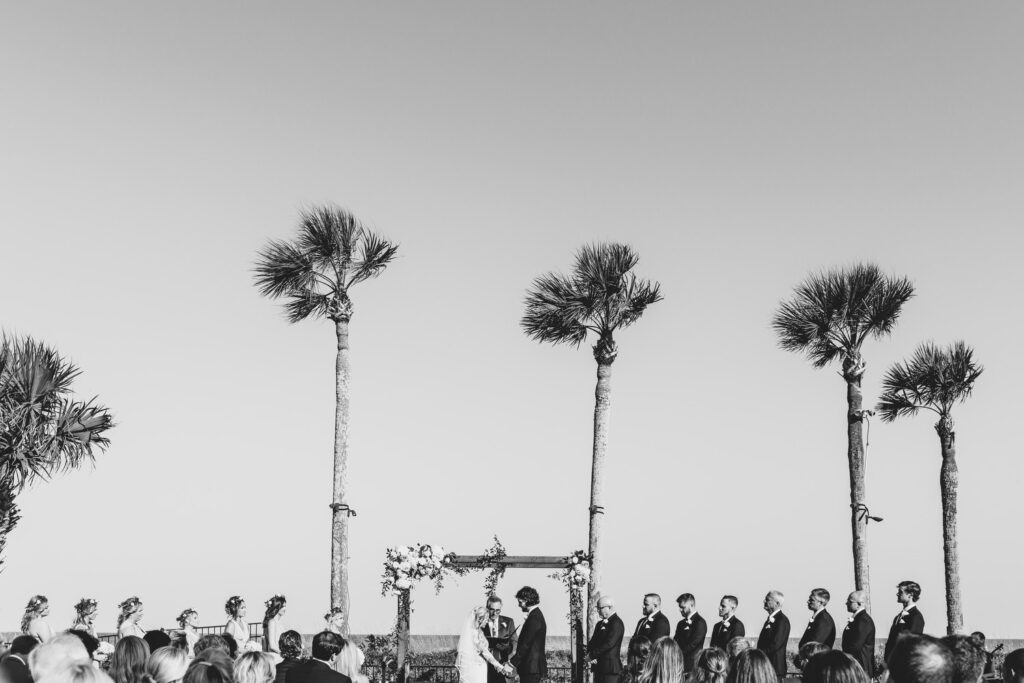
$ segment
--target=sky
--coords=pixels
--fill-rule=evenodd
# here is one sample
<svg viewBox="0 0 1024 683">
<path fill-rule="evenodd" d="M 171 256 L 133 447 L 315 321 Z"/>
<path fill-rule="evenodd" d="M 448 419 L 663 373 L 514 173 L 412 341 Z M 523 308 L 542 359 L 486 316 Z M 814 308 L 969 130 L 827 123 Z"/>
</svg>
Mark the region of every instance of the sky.
<svg viewBox="0 0 1024 683">
<path fill-rule="evenodd" d="M 537 344 L 519 329 L 526 287 L 542 272 L 569 270 L 576 249 L 595 240 L 629 242 L 642 257 L 635 272 L 660 283 L 665 298 L 622 334 L 613 373 L 605 523 L 606 590 L 627 622 L 638 619 L 644 592 L 673 597 L 690 591 L 707 617 L 725 592 L 740 597 L 739 618 L 756 625 L 769 588 L 788 595 L 785 610 L 799 625 L 810 588 L 827 587 L 837 616 L 852 585 L 844 384 L 837 374 L 779 349 L 769 323 L 776 308 L 808 274 L 865 260 L 913 281 L 916 289 L 890 338 L 866 343 L 865 405 L 875 403 L 884 371 L 924 341 L 970 343 L 985 369 L 970 400 L 955 410 L 960 480 L 959 530 L 965 628 L 997 637 L 1024 637 L 1019 485 L 1024 471 L 1016 425 L 1024 406 L 1020 315 L 1022 238 L 1024 5 L 996 0 L 988 3 L 355 3 L 347 2 L 11 3 L 0 9 L 0 327 L 8 334 L 31 334 L 59 348 L 82 368 L 77 390 L 110 406 L 118 423 L 95 465 L 35 486 L 19 497 L 23 518 L 8 540 L 0 582 L 0 629 L 16 629 L 29 596 L 49 595 L 54 626 L 70 624 L 79 597 L 98 599 L 100 630 L 114 629 L 117 602 L 136 594 L 145 602 L 144 627 L 168 626 L 186 606 L 199 610 L 201 624 L 223 623 L 226 597 L 245 596 L 255 621 L 271 594 L 288 596 L 286 625 L 314 632 L 328 606 L 335 341 L 329 322 L 286 323 L 279 305 L 258 295 L 251 271 L 260 246 L 293 235 L 301 209 L 333 201 L 400 246 L 399 256 L 381 277 L 353 288 L 350 474 L 352 632 L 381 633 L 393 625 L 396 599 L 379 593 L 386 547 L 426 541 L 463 554 L 481 553 L 497 534 L 510 555 L 565 555 L 586 546 L 595 365 L 590 350 Z M 874 615 L 882 625 L 896 613 L 895 583 L 918 580 L 927 632 L 945 632 L 938 443 L 929 416 L 869 426 L 867 503 L 885 521 L 868 529 Z M 413 633 L 453 633 L 482 595 L 483 573 L 452 580 L 439 596 L 426 584 L 414 590 Z M 554 633 L 566 633 L 567 596 L 545 571 L 515 570 L 498 586 L 510 614 L 520 585 L 536 585 Z"/>
</svg>

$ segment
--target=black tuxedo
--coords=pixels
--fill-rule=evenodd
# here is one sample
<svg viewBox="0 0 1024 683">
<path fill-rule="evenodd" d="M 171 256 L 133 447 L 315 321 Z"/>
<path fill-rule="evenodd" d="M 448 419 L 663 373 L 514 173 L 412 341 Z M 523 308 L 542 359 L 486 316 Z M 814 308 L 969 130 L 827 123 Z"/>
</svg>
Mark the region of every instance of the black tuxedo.
<svg viewBox="0 0 1024 683">
<path fill-rule="evenodd" d="M 538 683 L 547 673 L 545 648 L 546 632 L 546 622 L 543 615 L 538 607 L 531 610 L 522 625 L 517 644 L 515 654 L 509 659 L 518 672 L 521 683 Z"/>
<path fill-rule="evenodd" d="M 300 660 L 291 658 L 283 658 L 281 662 L 277 663 L 275 670 L 276 671 L 274 683 L 286 683 L 288 672 L 302 663 Z"/>
<path fill-rule="evenodd" d="M 799 647 L 809 642 L 817 642 L 832 648 L 834 644 L 836 636 L 836 630 L 835 623 L 831 615 L 823 608 L 808 624 L 799 642 Z"/>
<path fill-rule="evenodd" d="M 728 619 L 728 627 L 724 627 L 722 621 L 717 622 L 713 627 L 710 646 L 726 650 L 726 645 L 732 638 L 745 636 L 745 628 L 743 623 L 734 615 Z"/>
<path fill-rule="evenodd" d="M 490 653 L 497 661 L 503 664 L 508 662 L 513 648 L 512 639 L 515 629 L 514 622 L 510 617 L 498 616 L 497 633 L 492 633 L 490 620 L 483 626 L 483 632 L 487 637 Z M 488 683 L 505 683 L 505 676 L 489 664 L 488 669 Z"/>
<path fill-rule="evenodd" d="M 302 662 L 288 670 L 286 676 L 286 683 L 352 683 L 349 677 L 334 670 L 326 663 L 314 659 Z"/>
<path fill-rule="evenodd" d="M 689 624 L 685 618 L 679 621 L 675 630 L 674 639 L 683 652 L 685 665 L 685 672 L 689 673 L 694 669 L 696 658 L 703 646 L 707 633 L 707 625 L 705 620 L 696 612 L 691 615 Z"/>
<path fill-rule="evenodd" d="M 762 651 L 767 655 L 780 679 L 786 676 L 787 668 L 786 649 L 790 632 L 790 623 L 786 616 L 780 610 L 773 619 L 767 619 L 760 633 L 757 645 L 757 649 Z"/>
<path fill-rule="evenodd" d="M 669 636 L 671 627 L 668 619 L 660 610 L 649 617 L 644 617 L 639 620 L 634 631 L 633 637 L 641 635 L 646 636 L 653 643 L 660 638 Z"/>
<path fill-rule="evenodd" d="M 923 633 L 925 622 L 923 616 L 915 605 L 908 609 L 907 614 L 904 618 L 902 610 L 894 619 L 885 645 L 884 654 L 885 660 L 887 663 L 891 650 L 900 636 L 908 633 L 919 634 Z"/>
<path fill-rule="evenodd" d="M 842 651 L 856 659 L 861 665 L 870 680 L 874 675 L 875 626 L 873 620 L 866 611 L 862 610 L 854 616 L 853 620 L 847 623 L 842 636 Z"/>
<path fill-rule="evenodd" d="M 594 677 L 595 683 L 615 683 L 619 678 L 623 669 L 620 655 L 622 642 L 624 635 L 624 624 L 617 614 L 612 614 L 605 620 L 598 621 L 595 627 L 593 635 L 587 645 L 588 659 L 594 662 L 591 666 Z"/>
</svg>

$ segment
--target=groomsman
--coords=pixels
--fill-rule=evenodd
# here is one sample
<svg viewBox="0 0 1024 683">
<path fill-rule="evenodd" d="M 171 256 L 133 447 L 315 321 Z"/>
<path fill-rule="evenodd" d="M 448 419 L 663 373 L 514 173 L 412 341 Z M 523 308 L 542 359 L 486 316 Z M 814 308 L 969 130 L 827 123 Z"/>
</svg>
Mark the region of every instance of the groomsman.
<svg viewBox="0 0 1024 683">
<path fill-rule="evenodd" d="M 670 623 L 668 619 L 660 610 L 661 599 L 659 595 L 654 593 L 649 593 L 644 596 L 642 609 L 644 616 L 637 624 L 634 632 L 633 637 L 642 635 L 647 637 L 653 644 L 658 638 L 670 636 Z"/>
<path fill-rule="evenodd" d="M 884 655 L 885 661 L 888 662 L 889 656 L 899 637 L 908 633 L 917 634 L 923 633 L 925 622 L 923 617 L 916 605 L 921 593 L 921 589 L 918 583 L 911 581 L 904 581 L 897 584 L 897 600 L 903 607 L 902 611 L 894 618 L 885 646 Z"/>
<path fill-rule="evenodd" d="M 618 683 L 622 672 L 622 663 L 620 654 L 622 641 L 624 636 L 624 624 L 615 612 L 613 601 L 610 597 L 603 596 L 599 599 L 597 607 L 601 620 L 597 622 L 593 635 L 588 643 L 587 648 L 595 683 Z"/>
<path fill-rule="evenodd" d="M 509 617 L 501 616 L 503 604 L 499 597 L 492 595 L 486 602 L 488 619 L 482 630 L 487 638 L 490 652 L 497 661 L 502 664 L 507 663 L 512 651 L 512 637 L 515 631 L 514 620 Z M 506 683 L 506 677 L 492 666 L 488 666 L 488 683 Z"/>
<path fill-rule="evenodd" d="M 675 633 L 674 639 L 681 649 L 684 655 L 685 673 L 693 672 L 697 656 L 703 647 L 707 631 L 706 621 L 695 610 L 695 597 L 689 593 L 683 593 L 676 599 L 683 619 L 678 622 Z"/>
<path fill-rule="evenodd" d="M 865 610 L 864 604 L 866 599 L 864 591 L 854 591 L 849 596 L 846 603 L 847 609 L 851 614 L 842 636 L 842 651 L 858 661 L 867 675 L 868 679 L 874 679 L 875 626 L 873 620 Z"/>
<path fill-rule="evenodd" d="M 825 608 L 830 600 L 830 594 L 825 588 L 816 588 L 811 591 L 807 601 L 807 607 L 813 613 L 799 642 L 801 647 L 808 642 L 818 642 L 832 649 L 836 636 L 836 630 L 834 620 Z"/>
<path fill-rule="evenodd" d="M 721 620 L 713 626 L 710 647 L 717 647 L 725 651 L 727 643 L 733 638 L 745 636 L 745 628 L 743 622 L 734 616 L 738 605 L 738 599 L 731 595 L 726 595 L 721 598 L 718 613 Z"/>
<path fill-rule="evenodd" d="M 765 597 L 763 606 L 768 615 L 759 636 L 757 648 L 767 655 L 780 679 L 784 678 L 787 672 L 786 647 L 790 633 L 790 623 L 787 617 L 782 613 L 781 608 L 785 597 L 780 591 L 772 590 Z"/>
</svg>

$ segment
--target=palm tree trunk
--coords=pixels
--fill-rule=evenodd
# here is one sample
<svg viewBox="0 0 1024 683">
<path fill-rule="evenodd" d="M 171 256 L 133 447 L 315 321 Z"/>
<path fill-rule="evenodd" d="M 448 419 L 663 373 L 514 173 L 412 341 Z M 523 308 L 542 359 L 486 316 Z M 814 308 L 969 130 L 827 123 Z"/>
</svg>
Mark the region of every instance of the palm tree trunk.
<svg viewBox="0 0 1024 683">
<path fill-rule="evenodd" d="M 349 511 L 346 505 L 348 431 L 350 408 L 350 389 L 349 322 L 346 318 L 335 320 L 337 341 L 336 376 L 336 409 L 332 509 L 331 607 L 340 607 L 343 611 L 344 619 L 341 626 L 343 633 L 349 633 L 349 601 L 348 574 L 349 542 L 348 535 Z"/>
<path fill-rule="evenodd" d="M 600 582 L 603 560 L 600 547 L 603 512 L 603 486 L 605 461 L 607 449 L 610 400 L 611 361 L 615 359 L 613 354 L 609 361 L 606 354 L 599 354 L 595 347 L 595 355 L 598 361 L 595 400 L 593 438 L 591 493 L 589 515 L 589 543 L 588 552 L 591 558 L 591 571 L 588 594 L 587 640 L 591 636 L 598 619 L 597 604 L 600 597 Z"/>
<path fill-rule="evenodd" d="M 959 561 L 957 537 L 957 518 L 958 472 L 955 449 L 955 434 L 952 428 L 952 418 L 944 415 L 936 425 L 940 440 L 942 459 L 940 474 L 940 485 L 943 519 L 943 543 L 947 618 L 947 634 L 951 635 L 962 632 L 963 622 L 959 570 Z"/>
<path fill-rule="evenodd" d="M 862 514 L 866 496 L 864 451 L 863 442 L 863 421 L 861 380 L 864 364 L 857 362 L 847 368 L 844 362 L 844 377 L 847 381 L 848 421 L 848 459 L 850 482 L 852 543 L 854 566 L 854 580 L 856 590 L 865 591 L 865 609 L 870 610 L 870 585 L 867 543 L 867 530 L 866 517 Z"/>
</svg>

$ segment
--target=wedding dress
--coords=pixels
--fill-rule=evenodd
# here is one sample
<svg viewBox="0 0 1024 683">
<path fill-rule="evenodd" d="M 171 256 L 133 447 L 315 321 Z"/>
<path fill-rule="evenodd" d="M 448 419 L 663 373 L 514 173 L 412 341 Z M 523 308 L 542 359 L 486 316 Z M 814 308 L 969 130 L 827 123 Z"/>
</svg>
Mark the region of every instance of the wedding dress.
<svg viewBox="0 0 1024 683">
<path fill-rule="evenodd" d="M 469 614 L 460 634 L 457 650 L 456 664 L 460 677 L 460 683 L 487 683 L 488 665 L 493 665 L 497 670 L 502 667 L 489 652 L 487 639 L 479 625 L 476 609 Z"/>
</svg>

